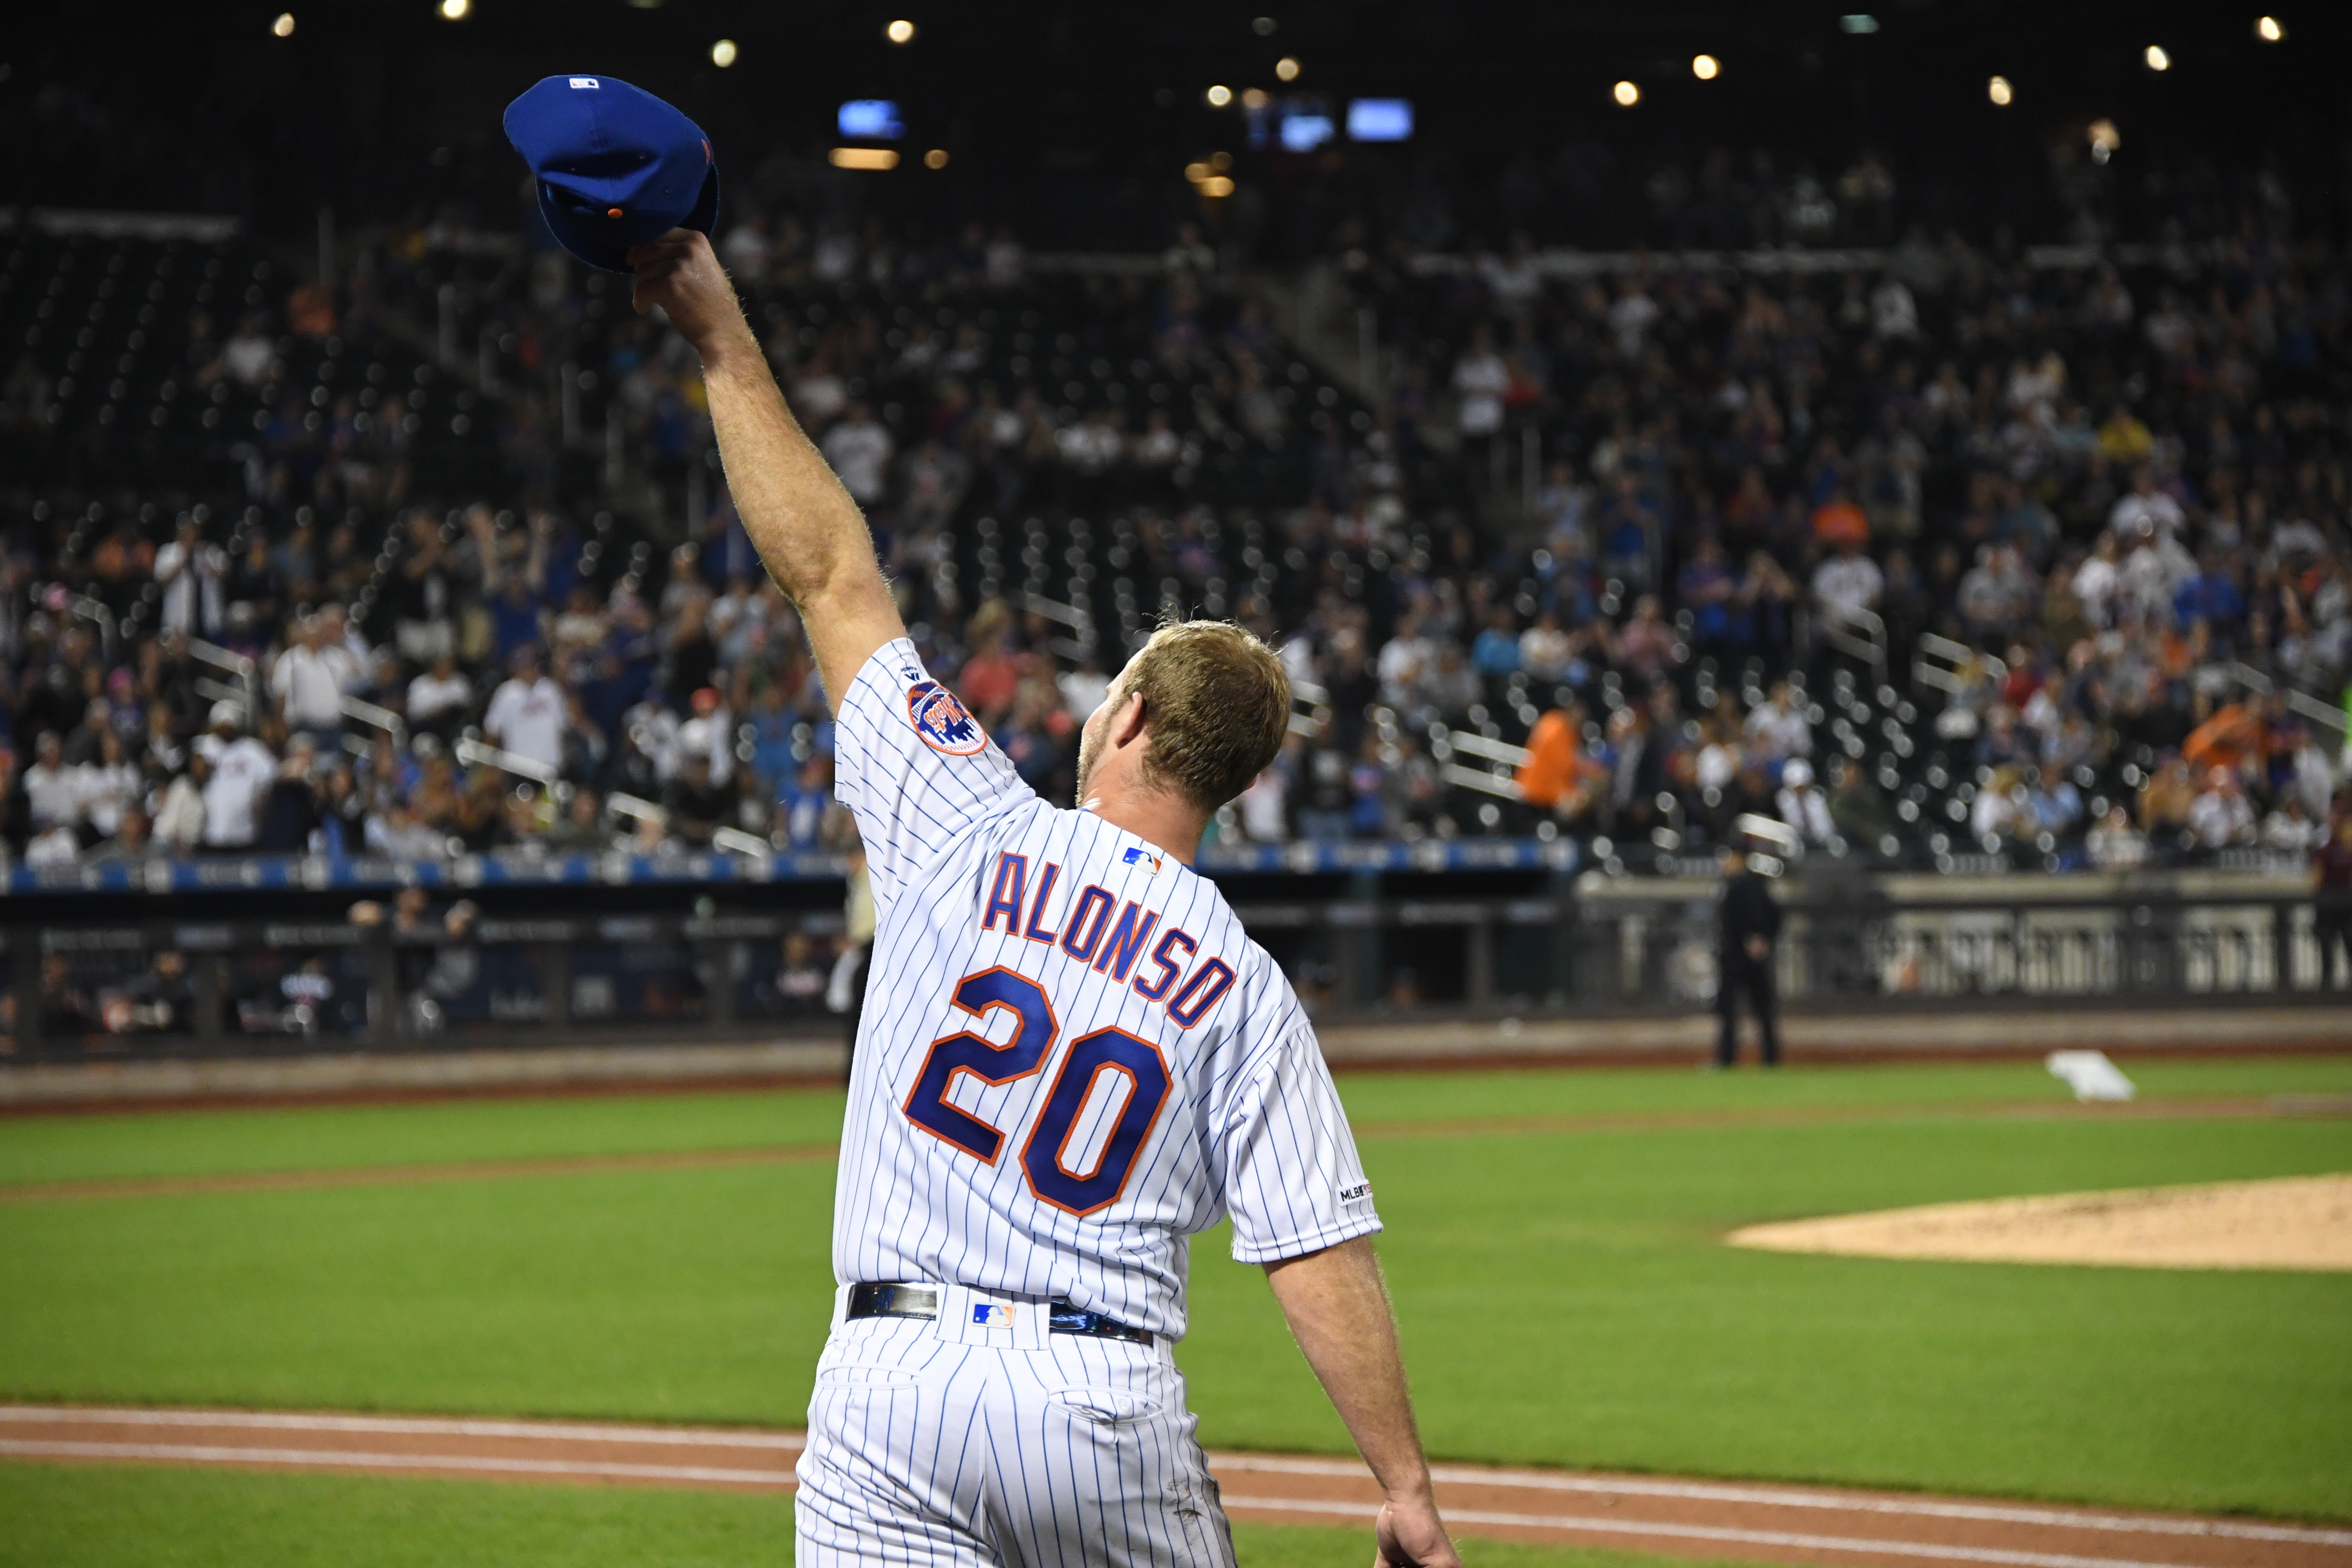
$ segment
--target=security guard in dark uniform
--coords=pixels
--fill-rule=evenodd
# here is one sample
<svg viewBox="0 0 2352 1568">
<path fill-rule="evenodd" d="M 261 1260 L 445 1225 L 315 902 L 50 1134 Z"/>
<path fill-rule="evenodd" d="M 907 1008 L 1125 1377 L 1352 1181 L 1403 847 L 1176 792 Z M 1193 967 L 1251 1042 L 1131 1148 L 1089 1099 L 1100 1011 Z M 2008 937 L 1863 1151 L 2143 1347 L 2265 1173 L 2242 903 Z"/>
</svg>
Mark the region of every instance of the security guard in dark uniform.
<svg viewBox="0 0 2352 1568">
<path fill-rule="evenodd" d="M 1749 868 L 1744 847 L 1735 844 L 1725 847 L 1722 858 L 1725 880 L 1719 913 L 1718 981 L 1717 1001 L 1720 1028 L 1715 1065 L 1724 1068 L 1735 1064 L 1738 1053 L 1738 1008 L 1739 995 L 1745 991 L 1758 1017 L 1763 1066 L 1777 1067 L 1780 1059 L 1773 973 L 1773 949 L 1780 930 L 1781 915 L 1767 878 Z"/>
</svg>

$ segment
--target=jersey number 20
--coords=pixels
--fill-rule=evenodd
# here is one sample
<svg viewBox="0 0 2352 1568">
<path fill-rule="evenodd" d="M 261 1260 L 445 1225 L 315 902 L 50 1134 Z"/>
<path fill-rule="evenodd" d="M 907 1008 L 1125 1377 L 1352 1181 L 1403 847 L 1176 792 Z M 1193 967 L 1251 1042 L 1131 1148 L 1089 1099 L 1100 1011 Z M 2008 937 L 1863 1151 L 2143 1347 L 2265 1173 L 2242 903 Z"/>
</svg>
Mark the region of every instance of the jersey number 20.
<svg viewBox="0 0 2352 1568">
<path fill-rule="evenodd" d="M 1095 1213 L 1118 1200 L 1168 1098 L 1171 1081 L 1164 1060 L 1153 1044 L 1116 1026 L 1084 1035 L 1070 1045 L 1022 1148 L 1021 1159 L 1028 1185 L 1039 1200 L 1077 1216 Z M 1007 1132 L 949 1102 L 960 1074 L 996 1087 L 1041 1072 L 1053 1052 L 1059 1027 L 1050 1003 L 1034 979 L 997 966 L 963 978 L 954 989 L 953 1005 L 975 1018 L 975 1026 L 934 1041 L 903 1112 L 911 1122 L 990 1166 L 999 1163 Z M 1089 1168 L 1076 1167 L 1086 1150 L 1071 1147 L 1080 1130 L 1077 1119 L 1090 1102 L 1102 1103 L 1118 1089 L 1106 1075 L 1124 1075 L 1127 1092 L 1118 1117 Z M 1018 1022 L 1011 1040 L 997 1046 L 977 1032 L 977 1025 L 996 1008 L 1010 1012 Z"/>
</svg>

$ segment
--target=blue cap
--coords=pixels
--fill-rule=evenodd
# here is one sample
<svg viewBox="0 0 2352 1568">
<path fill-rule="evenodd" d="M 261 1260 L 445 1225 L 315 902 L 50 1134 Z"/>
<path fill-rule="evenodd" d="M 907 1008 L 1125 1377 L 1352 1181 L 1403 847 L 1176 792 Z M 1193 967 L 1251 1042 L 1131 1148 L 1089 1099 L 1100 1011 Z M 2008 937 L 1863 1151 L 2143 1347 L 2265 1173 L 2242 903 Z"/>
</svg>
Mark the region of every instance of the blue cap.
<svg viewBox="0 0 2352 1568">
<path fill-rule="evenodd" d="M 709 140 L 695 124 L 665 100 L 609 76 L 553 76 L 541 80 L 509 105 L 502 123 L 510 142 L 532 169 L 543 218 L 562 246 L 600 270 L 629 273 L 626 251 L 681 226 L 710 234 L 718 212 L 719 181 Z"/>
</svg>

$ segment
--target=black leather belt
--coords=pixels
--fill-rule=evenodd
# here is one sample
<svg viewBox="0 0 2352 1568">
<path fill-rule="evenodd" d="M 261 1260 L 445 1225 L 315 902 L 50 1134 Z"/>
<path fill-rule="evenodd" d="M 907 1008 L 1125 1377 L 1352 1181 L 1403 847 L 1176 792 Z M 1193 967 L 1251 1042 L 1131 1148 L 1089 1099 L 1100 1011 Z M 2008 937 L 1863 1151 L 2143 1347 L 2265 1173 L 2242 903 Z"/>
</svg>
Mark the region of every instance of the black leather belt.
<svg viewBox="0 0 2352 1568">
<path fill-rule="evenodd" d="M 883 1316 L 936 1320 L 940 1310 L 940 1292 L 935 1287 L 900 1283 L 856 1283 L 850 1288 L 845 1317 L 852 1320 Z M 1154 1342 L 1153 1333 L 1099 1313 L 1078 1308 L 1066 1300 L 1055 1300 L 1048 1303 L 1048 1325 L 1051 1332 L 1106 1338 L 1149 1345 Z"/>
</svg>

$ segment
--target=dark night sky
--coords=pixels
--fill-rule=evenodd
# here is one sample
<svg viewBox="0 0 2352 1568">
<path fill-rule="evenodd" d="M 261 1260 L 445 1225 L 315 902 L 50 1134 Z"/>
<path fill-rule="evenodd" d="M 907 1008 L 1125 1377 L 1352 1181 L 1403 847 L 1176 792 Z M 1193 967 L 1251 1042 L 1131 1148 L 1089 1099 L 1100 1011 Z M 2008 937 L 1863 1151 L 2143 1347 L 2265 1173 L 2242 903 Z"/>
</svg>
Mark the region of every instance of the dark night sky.
<svg viewBox="0 0 2352 1568">
<path fill-rule="evenodd" d="M 1244 156 L 1241 176 L 1295 182 L 1310 172 L 1249 157 L 1238 110 L 1213 111 L 1202 97 L 1210 83 L 1282 89 L 1272 67 L 1286 53 L 1305 62 L 1296 91 L 1413 98 L 1421 133 L 1406 150 L 1341 149 L 1330 175 L 1373 180 L 1406 167 L 1476 186 L 1515 157 L 1597 141 L 1625 165 L 1759 142 L 1835 170 L 1865 143 L 1885 148 L 1905 177 L 1971 186 L 2036 179 L 2049 144 L 2104 114 L 2124 130 L 2122 171 L 2204 154 L 2232 169 L 2270 154 L 2305 177 L 2332 179 L 2344 153 L 2346 95 L 2332 83 L 2352 22 L 2337 5 L 2284 10 L 2284 45 L 2256 41 L 2257 5 L 2003 0 L 1878 0 L 1876 34 L 1843 31 L 1840 5 L 1795 0 L 1559 5 L 1340 3 L 1143 5 L 817 5 L 743 0 L 478 0 L 468 20 L 442 21 L 430 0 L 294 0 L 295 36 L 268 35 L 282 1 L 121 0 L 29 11 L 1 49 L 0 128 L 13 154 L 0 174 L 0 201 L 241 211 L 265 231 L 297 232 L 322 203 L 359 218 L 393 216 L 425 202 L 457 200 L 504 227 L 516 168 L 497 127 L 502 104 L 536 77 L 563 70 L 617 74 L 671 98 L 709 128 L 734 172 L 776 150 L 812 154 L 831 142 L 834 108 L 845 97 L 895 97 L 906 109 L 909 144 L 953 151 L 948 176 L 901 169 L 890 201 L 1036 187 L 1181 193 L 1181 164 L 1221 147 Z M 2016 83 L 2018 103 L 2000 111 L 1984 96 L 1994 71 Z M 1702 49 L 1725 62 L 1720 80 L 1696 82 L 1688 60 Z M 1608 90 L 1622 77 L 1644 88 L 1638 109 L 1616 109 Z M 892 47 L 882 30 L 898 15 L 919 26 L 910 47 Z M 2140 61 L 2148 42 L 2169 48 L 2175 68 L 2159 77 Z M 741 47 L 731 70 L 711 64 L 709 44 L 725 36 Z"/>
</svg>

